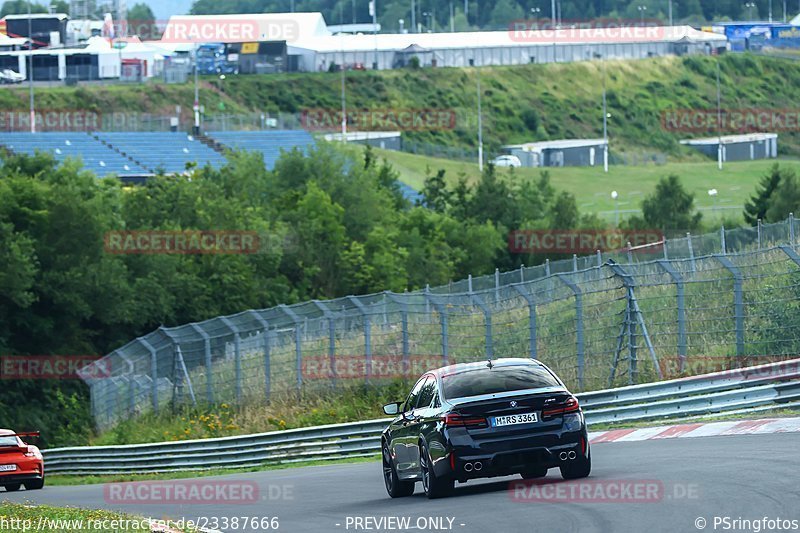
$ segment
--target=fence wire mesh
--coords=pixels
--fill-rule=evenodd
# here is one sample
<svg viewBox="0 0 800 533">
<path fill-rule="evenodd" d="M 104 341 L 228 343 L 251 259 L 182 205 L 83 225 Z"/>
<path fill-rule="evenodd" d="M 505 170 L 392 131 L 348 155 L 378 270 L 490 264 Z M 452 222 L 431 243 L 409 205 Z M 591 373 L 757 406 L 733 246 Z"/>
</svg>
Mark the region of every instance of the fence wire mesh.
<svg viewBox="0 0 800 533">
<path fill-rule="evenodd" d="M 800 354 L 800 257 L 796 250 L 797 221 L 791 215 L 786 222 L 666 240 L 662 243 L 616 253 L 591 255 L 475 278 L 413 292 L 375 294 L 254 310 L 177 327 L 161 328 L 110 353 L 82 374 L 91 391 L 93 416 L 99 429 L 141 414 L 186 405 L 263 403 L 286 394 L 320 394 L 353 384 L 378 386 L 391 379 L 414 379 L 430 367 L 502 357 L 536 357 L 552 367 L 573 390 L 584 391 L 707 372 Z"/>
</svg>

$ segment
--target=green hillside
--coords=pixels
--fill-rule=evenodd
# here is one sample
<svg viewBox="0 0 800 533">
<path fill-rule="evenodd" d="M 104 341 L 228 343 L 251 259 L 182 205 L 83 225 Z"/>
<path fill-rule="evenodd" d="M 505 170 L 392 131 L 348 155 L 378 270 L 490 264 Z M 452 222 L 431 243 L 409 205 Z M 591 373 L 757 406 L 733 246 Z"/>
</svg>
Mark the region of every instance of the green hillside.
<svg viewBox="0 0 800 533">
<path fill-rule="evenodd" d="M 485 142 L 489 153 L 505 143 L 565 138 L 597 137 L 602 135 L 601 95 L 605 68 L 612 154 L 661 152 L 674 159 L 701 161 L 701 157 L 679 145 L 678 140 L 688 135 L 663 130 L 660 119 L 664 110 L 716 108 L 716 57 L 694 56 L 628 61 L 591 62 L 480 68 Z M 458 117 L 454 128 L 444 131 L 404 131 L 407 140 L 471 149 L 476 146 L 477 69 L 426 69 L 347 73 L 346 90 L 348 109 L 452 109 Z M 298 112 L 308 108 L 341 109 L 341 78 L 338 72 L 230 77 L 223 81 L 213 78 L 202 80 L 201 100 L 208 112 L 242 113 L 247 111 Z M 748 108 L 791 109 L 800 98 L 800 64 L 792 60 L 730 53 L 721 57 L 722 106 L 730 110 Z M 37 106 L 50 109 L 78 108 L 107 113 L 115 111 L 174 114 L 176 105 L 180 105 L 188 126 L 193 98 L 192 85 L 166 85 L 152 82 L 145 85 L 93 85 L 37 89 Z M 0 108 L 27 110 L 27 89 L 19 88 L 0 91 Z M 778 145 L 782 154 L 800 155 L 800 137 L 794 132 L 781 134 Z"/>
</svg>

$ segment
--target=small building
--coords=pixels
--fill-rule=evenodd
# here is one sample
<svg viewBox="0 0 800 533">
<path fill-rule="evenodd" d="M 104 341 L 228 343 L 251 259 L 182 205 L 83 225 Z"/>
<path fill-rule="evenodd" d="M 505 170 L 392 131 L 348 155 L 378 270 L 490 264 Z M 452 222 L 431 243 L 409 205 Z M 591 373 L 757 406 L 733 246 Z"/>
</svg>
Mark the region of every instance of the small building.
<svg viewBox="0 0 800 533">
<path fill-rule="evenodd" d="M 603 153 L 608 141 L 601 139 L 568 139 L 560 140 L 546 141 L 503 146 L 504 152 L 518 157 L 523 166 L 528 167 L 594 166 L 603 164 Z"/>
<path fill-rule="evenodd" d="M 379 148 L 393 150 L 401 150 L 402 144 L 400 131 L 364 131 L 362 132 L 347 132 L 345 135 L 346 142 L 373 146 Z M 324 136 L 325 140 L 331 142 L 341 142 L 342 138 L 342 133 L 329 133 Z"/>
<path fill-rule="evenodd" d="M 720 142 L 722 146 L 722 161 L 738 161 L 777 158 L 777 133 L 752 133 L 750 134 L 732 135 L 717 137 L 681 140 L 681 144 L 689 146 L 700 151 L 713 159 L 717 159 Z"/>
</svg>

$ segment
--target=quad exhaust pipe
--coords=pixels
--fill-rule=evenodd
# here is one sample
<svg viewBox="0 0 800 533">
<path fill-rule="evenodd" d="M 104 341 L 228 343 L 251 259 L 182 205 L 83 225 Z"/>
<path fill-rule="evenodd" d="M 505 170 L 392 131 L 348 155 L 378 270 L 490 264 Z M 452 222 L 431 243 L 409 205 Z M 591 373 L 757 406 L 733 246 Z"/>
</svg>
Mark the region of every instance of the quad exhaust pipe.
<svg viewBox="0 0 800 533">
<path fill-rule="evenodd" d="M 478 471 L 482 470 L 482 466 L 483 466 L 481 461 L 476 461 L 473 463 L 474 462 L 469 462 L 465 463 L 463 468 L 467 472 Z"/>
</svg>

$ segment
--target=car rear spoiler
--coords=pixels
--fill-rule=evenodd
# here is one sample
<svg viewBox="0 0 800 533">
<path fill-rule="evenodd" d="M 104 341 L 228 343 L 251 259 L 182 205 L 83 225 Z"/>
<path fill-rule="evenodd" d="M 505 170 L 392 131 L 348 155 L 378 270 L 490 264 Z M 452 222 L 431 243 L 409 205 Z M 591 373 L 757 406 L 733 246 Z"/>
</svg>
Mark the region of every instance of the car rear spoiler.
<svg viewBox="0 0 800 533">
<path fill-rule="evenodd" d="M 7 437 L 11 436 L 20 437 L 33 437 L 40 438 L 40 434 L 39 430 L 34 432 L 24 432 L 9 434 L 4 434 L 0 435 L 0 437 Z"/>
</svg>

